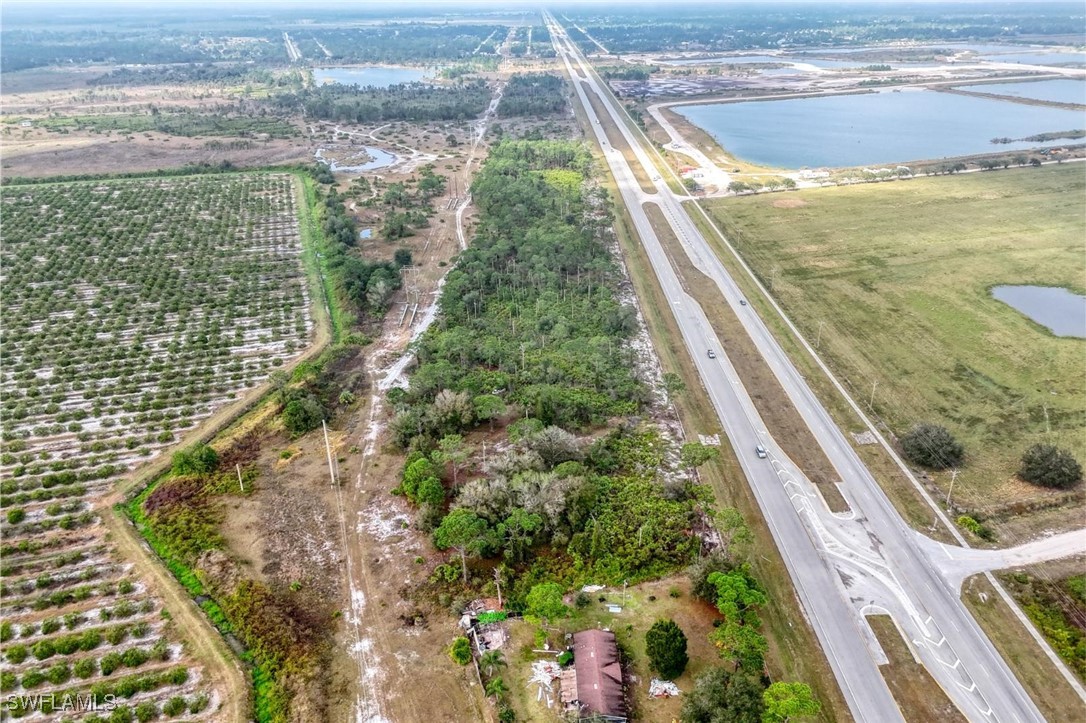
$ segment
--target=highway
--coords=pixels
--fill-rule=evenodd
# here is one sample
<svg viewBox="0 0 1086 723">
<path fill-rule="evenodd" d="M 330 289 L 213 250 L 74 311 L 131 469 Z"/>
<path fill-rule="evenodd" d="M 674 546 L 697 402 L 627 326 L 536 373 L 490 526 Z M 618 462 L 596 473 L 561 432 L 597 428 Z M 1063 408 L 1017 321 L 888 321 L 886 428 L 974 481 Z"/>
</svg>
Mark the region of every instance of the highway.
<svg viewBox="0 0 1086 723">
<path fill-rule="evenodd" d="M 825 652 L 851 712 L 857 721 L 904 721 L 878 667 L 885 659 L 863 615 L 888 612 L 903 632 L 915 654 L 963 714 L 973 721 L 1043 721 L 1044 717 L 958 597 L 962 565 L 934 564 L 939 554 L 954 560 L 954 550 L 923 537 L 904 522 L 860 458 L 752 307 L 741 304 L 741 291 L 658 172 L 612 99 L 553 16 L 547 16 L 556 50 L 565 63 L 579 98 L 680 329 L 685 343 L 782 555 L 805 612 Z M 702 309 L 685 291 L 642 206 L 656 203 L 695 266 L 714 281 L 843 480 L 841 490 L 852 510 L 843 514 L 832 514 L 811 482 L 773 440 Z M 655 193 L 644 193 L 622 152 L 612 147 L 587 95 L 595 93 L 656 187 Z M 1031 553 L 1034 559 L 1050 559 L 1083 548 L 1074 542 Z M 977 570 L 995 562 L 969 558 Z M 766 460 L 754 454 L 757 444 L 768 450 Z"/>
</svg>

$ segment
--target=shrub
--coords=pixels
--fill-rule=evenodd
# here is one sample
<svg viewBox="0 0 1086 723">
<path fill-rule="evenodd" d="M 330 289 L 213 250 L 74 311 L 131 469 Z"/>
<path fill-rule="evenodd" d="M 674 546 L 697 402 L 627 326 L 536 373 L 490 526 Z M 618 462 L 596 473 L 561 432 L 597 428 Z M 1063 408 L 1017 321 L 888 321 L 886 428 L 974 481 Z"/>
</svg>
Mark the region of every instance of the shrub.
<svg viewBox="0 0 1086 723">
<path fill-rule="evenodd" d="M 299 398 L 289 401 L 283 409 L 282 418 L 285 428 L 294 436 L 299 436 L 319 426 L 325 415 L 325 410 L 317 398 L 310 394 L 306 393 Z"/>
<path fill-rule="evenodd" d="M 472 655 L 470 642 L 466 637 L 460 636 L 453 641 L 449 648 L 448 652 L 451 659 L 456 663 L 460 665 L 466 665 L 471 661 Z"/>
<path fill-rule="evenodd" d="M 73 669 L 74 674 L 78 677 L 83 679 L 91 677 L 97 672 L 97 662 L 92 658 L 85 658 L 76 662 Z"/>
<path fill-rule="evenodd" d="M 204 710 L 207 706 L 209 702 L 209 697 L 205 694 L 199 694 L 189 703 L 189 712 L 192 714 L 196 714 Z"/>
<path fill-rule="evenodd" d="M 959 466 L 964 458 L 964 450 L 945 427 L 928 423 L 920 423 L 901 438 L 901 444 L 905 456 L 913 463 L 933 469 L 945 469 Z"/>
<path fill-rule="evenodd" d="M 1083 472 L 1081 465 L 1069 452 L 1047 444 L 1037 444 L 1027 449 L 1022 458 L 1022 465 L 1018 474 L 1023 480 L 1038 485 L 1051 488 L 1064 489 L 1072 487 L 1082 480 Z"/>
<path fill-rule="evenodd" d="M 157 706 L 153 701 L 145 701 L 138 704 L 135 710 L 135 716 L 140 723 L 146 723 L 158 717 L 159 713 Z"/>
<path fill-rule="evenodd" d="M 111 675 L 115 670 L 121 667 L 123 661 L 121 655 L 117 653 L 110 653 L 101 658 L 100 665 L 102 675 L 107 676 Z"/>
<path fill-rule="evenodd" d="M 970 516 L 962 515 L 957 518 L 957 524 L 982 539 L 990 541 L 996 539 L 993 531 L 989 528 Z"/>
<path fill-rule="evenodd" d="M 14 664 L 20 664 L 26 659 L 28 654 L 25 646 L 21 645 L 14 645 L 7 648 L 5 655 L 8 662 Z"/>
<path fill-rule="evenodd" d="M 55 655 L 55 649 L 51 641 L 47 640 L 41 640 L 33 646 L 32 651 L 36 659 L 40 660 L 44 660 Z"/>
<path fill-rule="evenodd" d="M 25 511 L 19 508 L 15 508 L 8 511 L 6 517 L 8 524 L 17 524 L 21 522 L 25 519 L 26 515 Z"/>
<path fill-rule="evenodd" d="M 70 679 L 71 675 L 71 670 L 67 664 L 59 663 L 49 668 L 45 674 L 48 680 L 55 685 L 59 685 Z"/>
<path fill-rule="evenodd" d="M 657 671 L 663 678 L 671 680 L 681 675 L 689 660 L 687 653 L 687 638 L 679 626 L 672 620 L 657 620 L 646 633 L 646 651 L 653 669 Z"/>
<path fill-rule="evenodd" d="M 45 682 L 46 678 L 43 672 L 39 670 L 35 670 L 26 673 L 23 677 L 22 682 L 23 689 L 31 689 L 36 687 Z"/>
<path fill-rule="evenodd" d="M 173 717 L 177 716 L 184 712 L 185 712 L 187 706 L 184 698 L 180 696 L 174 696 L 167 701 L 163 706 L 162 713 L 168 716 Z"/>
</svg>

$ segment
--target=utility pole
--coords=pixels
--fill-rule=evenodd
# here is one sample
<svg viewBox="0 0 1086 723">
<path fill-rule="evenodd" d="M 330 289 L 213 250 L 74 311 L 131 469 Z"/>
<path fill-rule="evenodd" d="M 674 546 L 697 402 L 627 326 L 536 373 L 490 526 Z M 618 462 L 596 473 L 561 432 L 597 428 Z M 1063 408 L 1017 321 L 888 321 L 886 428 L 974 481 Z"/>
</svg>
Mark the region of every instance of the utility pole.
<svg viewBox="0 0 1086 723">
<path fill-rule="evenodd" d="M 501 586 L 500 588 L 501 580 L 500 570 L 497 566 L 493 572 L 497 590 L 498 602 L 498 607 L 500 610 L 503 606 L 502 599 Z"/>
<path fill-rule="evenodd" d="M 873 404 L 876 388 L 878 383 L 878 379 L 873 381 L 871 396 L 869 402 L 869 408 L 873 410 Z"/>
<path fill-rule="evenodd" d="M 326 448 L 326 452 L 330 475 L 331 482 L 331 486 L 335 487 L 336 479 L 335 474 L 325 421 L 322 419 L 322 427 Z"/>
<path fill-rule="evenodd" d="M 236 469 L 240 488 L 243 495 L 245 492 L 242 475 L 240 469 L 240 465 L 238 462 L 236 465 Z"/>
<path fill-rule="evenodd" d="M 949 509 L 950 505 L 951 495 L 953 490 L 954 484 L 959 473 L 959 469 L 953 469 L 951 475 L 951 483 L 947 494 L 946 501 L 946 505 Z"/>
<path fill-rule="evenodd" d="M 1044 416 L 1046 424 L 1046 432 L 1051 435 L 1051 429 L 1049 416 L 1047 410 L 1047 404 L 1044 404 L 1043 407 Z"/>
<path fill-rule="evenodd" d="M 825 324 L 825 321 L 820 321 L 818 329 L 817 337 L 816 342 L 816 349 L 820 349 L 820 341 L 822 333 L 823 328 Z"/>
</svg>

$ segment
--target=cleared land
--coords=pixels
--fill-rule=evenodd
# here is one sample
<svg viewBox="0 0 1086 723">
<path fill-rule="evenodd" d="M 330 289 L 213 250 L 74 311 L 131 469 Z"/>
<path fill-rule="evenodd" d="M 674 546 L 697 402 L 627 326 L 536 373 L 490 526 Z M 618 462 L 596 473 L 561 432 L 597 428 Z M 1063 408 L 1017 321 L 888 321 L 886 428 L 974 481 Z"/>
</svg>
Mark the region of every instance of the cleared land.
<svg viewBox="0 0 1086 723">
<path fill-rule="evenodd" d="M 3 531 L 3 594 L 4 690 L 40 694 L 74 692 L 115 693 L 123 703 L 140 691 L 155 691 L 130 705 L 144 716 L 185 709 L 200 718 L 213 715 L 223 701 L 218 653 L 210 677 L 179 643 L 192 634 L 173 625 L 150 575 L 143 577 L 118 558 L 96 513 L 113 500 L 112 485 L 247 388 L 256 385 L 307 342 L 312 327 L 299 257 L 301 252 L 292 178 L 272 175 L 228 176 L 9 186 L 4 195 L 5 366 L 0 384 L 3 394 L 2 508 L 7 521 Z"/>
<path fill-rule="evenodd" d="M 771 194 L 706 203 L 707 208 L 807 337 L 816 341 L 821 326 L 820 352 L 858 397 L 867 401 L 876 380 L 875 411 L 899 435 L 916 422 L 927 420 L 946 425 L 965 445 L 969 460 L 954 490 L 957 503 L 988 517 L 1020 511 L 1026 506 L 1066 503 L 1067 497 L 1026 486 L 1012 479 L 1021 451 L 1037 441 L 1053 442 L 1071 449 L 1081 460 L 1086 452 L 1086 382 L 1082 373 L 1083 341 L 1055 337 L 988 295 L 989 286 L 1006 283 L 1033 283 L 1083 289 L 1081 241 L 1085 227 L 1081 199 L 1086 183 L 1081 166 L 1067 165 L 808 191 L 781 196 Z"/>
</svg>

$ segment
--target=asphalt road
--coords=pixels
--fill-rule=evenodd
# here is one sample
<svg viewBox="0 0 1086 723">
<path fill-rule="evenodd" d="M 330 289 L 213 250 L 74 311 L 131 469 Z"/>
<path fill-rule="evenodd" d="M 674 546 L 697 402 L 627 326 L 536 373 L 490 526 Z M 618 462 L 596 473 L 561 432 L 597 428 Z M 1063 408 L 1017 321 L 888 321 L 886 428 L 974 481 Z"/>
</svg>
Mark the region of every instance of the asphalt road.
<svg viewBox="0 0 1086 723">
<path fill-rule="evenodd" d="M 890 613 L 908 638 L 915 654 L 967 718 L 978 721 L 1043 721 L 1043 716 L 958 597 L 960 577 L 935 564 L 932 555 L 954 555 L 909 528 L 752 307 L 739 304 L 741 292 L 657 171 L 612 100 L 559 27 L 552 23 L 552 35 L 633 221 L 711 399 L 782 554 L 805 611 L 823 647 L 854 718 L 861 721 L 904 720 L 877 666 L 886 660 L 862 616 L 871 613 Z M 641 205 L 656 202 L 694 264 L 714 280 L 843 480 L 841 490 L 852 508 L 850 513 L 833 515 L 811 483 L 772 439 L 699 304 L 686 294 Z M 656 194 L 644 194 L 622 153 L 611 146 L 586 94 L 595 92 L 656 186 Z M 759 443 L 769 452 L 765 460 L 754 454 Z"/>
</svg>

